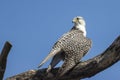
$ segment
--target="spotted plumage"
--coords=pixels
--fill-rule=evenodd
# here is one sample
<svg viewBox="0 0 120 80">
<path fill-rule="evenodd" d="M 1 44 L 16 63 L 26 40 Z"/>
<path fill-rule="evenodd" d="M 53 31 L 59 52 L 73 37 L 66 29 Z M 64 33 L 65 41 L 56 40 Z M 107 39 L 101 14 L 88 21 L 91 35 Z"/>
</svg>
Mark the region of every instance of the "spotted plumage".
<svg viewBox="0 0 120 80">
<path fill-rule="evenodd" d="M 86 37 L 85 21 L 84 20 L 82 17 L 77 17 L 79 16 L 75 17 L 73 20 L 74 25 L 75 24 L 71 30 L 63 35 L 54 45 L 51 51 L 48 55 L 41 63 L 39 66 L 39 67 L 43 65 L 46 61 L 52 57 L 53 57 L 53 58 L 47 70 L 48 73 L 52 68 L 56 66 L 56 64 L 62 60 L 64 61 L 64 62 L 58 71 L 59 72 L 55 75 L 58 77 L 61 77 L 62 76 L 71 70 L 80 60 L 88 51 L 91 47 L 91 40 Z"/>
</svg>

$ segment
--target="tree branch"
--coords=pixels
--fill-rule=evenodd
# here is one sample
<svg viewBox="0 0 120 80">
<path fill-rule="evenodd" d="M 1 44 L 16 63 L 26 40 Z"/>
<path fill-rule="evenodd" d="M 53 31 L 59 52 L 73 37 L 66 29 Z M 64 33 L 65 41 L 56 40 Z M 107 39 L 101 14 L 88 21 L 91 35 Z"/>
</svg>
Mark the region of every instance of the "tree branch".
<svg viewBox="0 0 120 80">
<path fill-rule="evenodd" d="M 4 75 L 4 73 L 6 69 L 7 57 L 12 46 L 9 42 L 6 42 L 2 50 L 0 57 L 0 80 L 2 80 Z"/>
<path fill-rule="evenodd" d="M 83 62 L 79 62 L 71 71 L 59 79 L 60 80 L 77 80 L 85 78 L 88 78 L 93 76 L 111 66 L 112 66 L 112 65 L 120 60 L 120 36 L 118 36 L 118 37 L 104 52 L 93 58 Z M 54 77 L 57 72 L 59 68 L 57 68 L 53 69 L 50 73 L 46 74 L 46 67 L 45 69 L 35 70 L 29 70 L 31 71 L 24 72 L 15 76 L 9 78 L 6 80 L 17 80 L 15 79 L 22 80 L 50 80 L 54 79 Z"/>
</svg>

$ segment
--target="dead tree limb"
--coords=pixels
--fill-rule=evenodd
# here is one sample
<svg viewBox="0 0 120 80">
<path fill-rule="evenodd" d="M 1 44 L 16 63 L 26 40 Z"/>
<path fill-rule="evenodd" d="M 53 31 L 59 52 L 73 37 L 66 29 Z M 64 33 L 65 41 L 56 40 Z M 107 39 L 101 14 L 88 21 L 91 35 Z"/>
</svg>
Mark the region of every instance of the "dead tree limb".
<svg viewBox="0 0 120 80">
<path fill-rule="evenodd" d="M 9 42 L 6 42 L 2 50 L 0 57 L 0 80 L 2 80 L 4 75 L 4 73 L 6 69 L 7 57 L 12 46 Z"/>
<path fill-rule="evenodd" d="M 79 62 L 71 71 L 59 79 L 60 80 L 77 80 L 85 78 L 88 78 L 93 76 L 111 66 L 112 66 L 112 65 L 120 60 L 120 36 L 118 36 L 118 37 L 104 52 L 93 58 L 83 62 Z M 26 72 L 24 72 L 15 76 L 9 78 L 6 80 L 52 80 L 55 75 L 57 72 L 59 68 L 54 68 L 56 69 L 53 69 L 50 73 L 46 74 L 46 69 L 35 70 L 31 70 Z"/>
</svg>

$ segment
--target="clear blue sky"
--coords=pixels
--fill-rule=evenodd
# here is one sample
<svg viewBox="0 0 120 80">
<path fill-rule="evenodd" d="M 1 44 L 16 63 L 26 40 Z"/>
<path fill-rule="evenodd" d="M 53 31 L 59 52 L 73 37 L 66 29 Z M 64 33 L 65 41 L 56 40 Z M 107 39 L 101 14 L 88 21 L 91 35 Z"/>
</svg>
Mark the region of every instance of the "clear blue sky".
<svg viewBox="0 0 120 80">
<path fill-rule="evenodd" d="M 0 0 L 0 50 L 1 50 L 6 40 L 11 42 L 13 46 L 8 58 L 8 60 L 6 72 L 4 77 L 6 78 L 25 71 L 32 69 L 37 69 L 38 64 L 45 58 L 51 49 L 53 45 L 62 34 L 70 30 L 71 27 L 73 26 L 72 21 L 73 17 L 78 16 L 83 16 L 86 21 L 87 35 L 87 37 L 91 38 L 93 42 L 93 44 L 92 48 L 89 53 L 89 54 L 84 57 L 83 60 L 86 60 L 95 56 L 99 54 L 105 50 L 120 33 L 120 1 L 118 0 L 58 0 L 7 0 Z M 111 67 L 89 79 L 83 79 L 86 80 L 116 80 L 120 79 L 120 62 L 117 63 Z M 45 65 L 42 66 L 42 68 L 46 68 L 50 62 L 49 60 Z M 60 66 L 61 64 L 57 65 Z"/>
</svg>

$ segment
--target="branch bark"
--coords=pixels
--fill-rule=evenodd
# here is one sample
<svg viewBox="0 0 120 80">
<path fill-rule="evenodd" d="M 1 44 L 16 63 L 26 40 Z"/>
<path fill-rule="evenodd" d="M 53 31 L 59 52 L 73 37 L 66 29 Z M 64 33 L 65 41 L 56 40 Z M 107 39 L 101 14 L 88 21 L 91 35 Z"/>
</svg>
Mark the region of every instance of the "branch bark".
<svg viewBox="0 0 120 80">
<path fill-rule="evenodd" d="M 88 78 L 93 76 L 102 71 L 113 65 L 115 63 L 119 61 L 120 59 L 120 37 L 119 35 L 117 39 L 115 39 L 115 40 L 104 52 L 93 58 L 83 62 L 79 62 L 71 71 L 59 79 L 60 80 L 79 80 L 84 78 Z M 13 76 L 9 78 L 6 79 L 9 80 L 50 80 L 54 79 L 54 77 L 57 72 L 59 68 L 56 68 L 54 69 L 49 73 L 47 75 L 46 71 L 46 67 L 45 69 L 35 70 L 30 70 L 17 75 Z"/>
<path fill-rule="evenodd" d="M 6 69 L 7 57 L 12 46 L 9 42 L 6 42 L 2 50 L 0 57 L 0 80 L 2 80 L 4 75 L 4 73 Z"/>
</svg>

